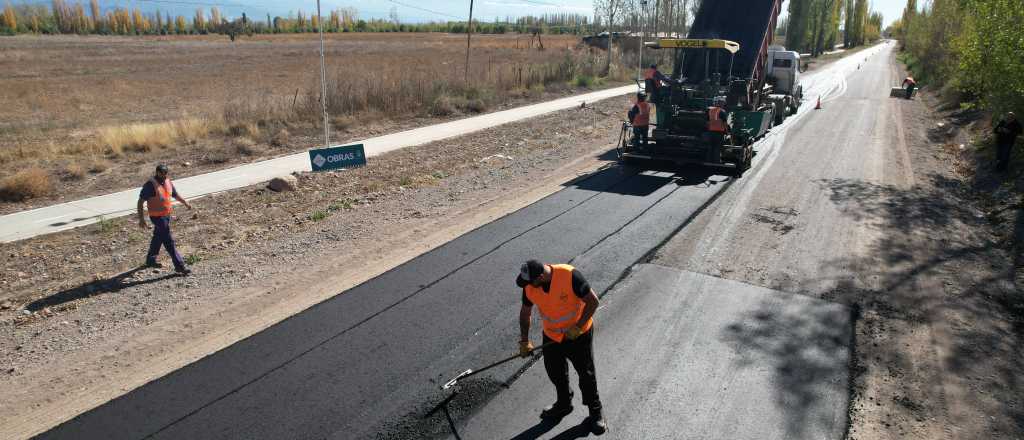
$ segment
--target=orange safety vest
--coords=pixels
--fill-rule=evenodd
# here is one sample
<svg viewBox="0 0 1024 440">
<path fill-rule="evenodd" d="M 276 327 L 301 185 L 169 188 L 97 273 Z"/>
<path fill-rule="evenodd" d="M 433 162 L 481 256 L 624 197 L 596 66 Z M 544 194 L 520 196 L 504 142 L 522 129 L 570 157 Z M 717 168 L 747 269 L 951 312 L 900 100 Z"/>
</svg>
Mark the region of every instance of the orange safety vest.
<svg viewBox="0 0 1024 440">
<path fill-rule="evenodd" d="M 708 108 L 708 119 L 707 130 L 713 132 L 725 133 L 727 129 L 726 121 L 719 119 L 723 108 L 713 106 Z"/>
<path fill-rule="evenodd" d="M 554 341 L 561 342 L 564 336 L 580 319 L 584 310 L 585 302 L 574 293 L 572 285 L 572 276 L 573 266 L 565 264 L 555 264 L 550 266 L 552 270 L 552 276 L 549 291 L 545 292 L 542 287 L 535 287 L 529 284 L 524 288 L 527 298 L 538 307 L 538 311 L 543 323 L 544 334 Z M 581 329 L 584 333 L 590 330 L 593 324 L 593 318 L 589 318 Z"/>
<path fill-rule="evenodd" d="M 660 81 L 656 80 L 656 76 L 657 70 L 653 68 L 648 68 L 645 70 L 644 79 L 647 81 L 652 81 L 655 88 L 661 87 Z"/>
<path fill-rule="evenodd" d="M 172 202 L 173 187 L 170 178 L 165 178 L 164 182 L 161 186 L 154 177 L 151 181 L 154 188 L 154 196 L 147 199 L 147 208 L 150 217 L 160 217 L 169 216 L 172 212 Z"/>
<path fill-rule="evenodd" d="M 634 120 L 631 123 L 635 126 L 648 126 L 650 117 L 650 105 L 645 101 L 638 101 L 636 105 L 639 109 L 639 112 L 634 116 Z"/>
</svg>

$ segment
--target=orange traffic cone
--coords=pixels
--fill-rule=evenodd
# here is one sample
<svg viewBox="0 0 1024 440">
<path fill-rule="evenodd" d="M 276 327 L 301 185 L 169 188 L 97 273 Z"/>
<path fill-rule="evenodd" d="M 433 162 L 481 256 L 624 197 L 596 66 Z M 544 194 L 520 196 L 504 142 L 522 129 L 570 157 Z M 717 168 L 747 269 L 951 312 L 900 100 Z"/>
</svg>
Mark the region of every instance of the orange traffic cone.
<svg viewBox="0 0 1024 440">
<path fill-rule="evenodd" d="M 821 109 L 822 109 L 820 96 L 819 94 L 817 101 L 816 107 L 815 108 L 816 110 Z"/>
</svg>

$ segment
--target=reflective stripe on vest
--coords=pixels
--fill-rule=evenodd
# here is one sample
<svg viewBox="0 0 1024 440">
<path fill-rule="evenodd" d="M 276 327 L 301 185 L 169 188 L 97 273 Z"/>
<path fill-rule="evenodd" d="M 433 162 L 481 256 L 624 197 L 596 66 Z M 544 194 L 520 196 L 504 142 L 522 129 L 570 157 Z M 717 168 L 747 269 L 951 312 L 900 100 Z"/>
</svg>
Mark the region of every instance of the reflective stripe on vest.
<svg viewBox="0 0 1024 440">
<path fill-rule="evenodd" d="M 172 203 L 173 187 L 170 178 L 165 178 L 164 183 L 160 184 L 154 178 L 150 181 L 154 189 L 154 196 L 147 199 L 147 207 L 150 217 L 163 217 L 172 214 Z"/>
<path fill-rule="evenodd" d="M 722 108 L 713 106 L 708 108 L 708 119 L 707 130 L 713 132 L 725 133 L 727 130 L 726 122 L 721 119 Z"/>
<path fill-rule="evenodd" d="M 645 126 L 649 125 L 650 113 L 650 107 L 648 102 L 642 101 L 638 101 L 636 105 L 639 109 L 639 112 L 634 116 L 634 120 L 632 122 L 634 126 Z"/>
<path fill-rule="evenodd" d="M 585 302 L 574 293 L 572 286 L 572 277 L 573 265 L 550 265 L 552 272 L 551 284 L 548 292 L 544 291 L 542 287 L 526 286 L 525 291 L 527 297 L 537 308 L 543 324 L 543 331 L 552 340 L 561 342 L 564 336 L 579 320 L 583 312 Z M 581 329 L 583 332 L 590 331 L 594 319 L 590 318 Z"/>
</svg>

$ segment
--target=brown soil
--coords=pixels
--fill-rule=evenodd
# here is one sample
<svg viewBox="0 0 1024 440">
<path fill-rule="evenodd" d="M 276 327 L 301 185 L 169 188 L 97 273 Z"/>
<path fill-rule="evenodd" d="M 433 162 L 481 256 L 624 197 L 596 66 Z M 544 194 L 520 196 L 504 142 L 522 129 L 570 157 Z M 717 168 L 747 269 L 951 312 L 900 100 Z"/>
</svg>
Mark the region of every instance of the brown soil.
<svg viewBox="0 0 1024 440">
<path fill-rule="evenodd" d="M 126 218 L 6 245 L 0 249 L 6 258 L 0 278 L 3 294 L 0 303 L 0 413 L 2 438 L 21 438 L 43 430 L 236 341 L 387 270 L 461 234 L 558 190 L 562 185 L 601 166 L 608 159 L 597 159 L 610 148 L 628 102 L 625 96 L 447 141 L 387 153 L 360 170 L 299 175 L 300 192 L 274 193 L 258 185 L 194 201 L 200 215 L 182 211 L 174 229 L 183 254 L 194 260 L 192 277 L 172 277 L 169 270 L 136 270 L 148 243 L 148 234 Z"/>
<path fill-rule="evenodd" d="M 232 42 L 216 36 L 130 37 L 72 36 L 22 36 L 0 39 L 0 71 L 15 73 L 0 78 L 0 161 L 0 180 L 26 167 L 37 166 L 49 172 L 57 192 L 20 202 L 0 201 L 0 215 L 129 188 L 143 181 L 157 162 L 172 164 L 180 178 L 303 150 L 322 142 L 318 118 L 296 117 L 288 107 L 259 125 L 259 134 L 231 133 L 232 121 L 209 137 L 118 155 L 77 150 L 82 146 L 96 143 L 97 129 L 137 123 L 167 122 L 188 118 L 213 121 L 239 112 L 248 113 L 267 102 L 297 102 L 301 106 L 306 95 L 319 93 L 318 40 L 312 35 L 260 35 Z M 461 59 L 466 41 L 456 35 L 434 34 L 332 34 L 327 43 L 327 70 L 334 75 L 362 65 L 369 83 L 375 71 L 381 75 L 430 67 L 458 70 L 453 60 Z M 333 119 L 334 142 L 346 142 L 453 119 L 476 113 L 547 100 L 583 91 L 564 83 L 551 83 L 548 87 L 489 94 L 486 100 L 478 100 L 441 117 L 431 115 L 425 106 L 400 115 L 370 111 Z M 499 77 L 510 65 L 527 66 L 562 60 L 570 53 L 576 53 L 576 37 L 554 36 L 545 39 L 546 51 L 527 47 L 527 38 L 514 35 L 484 35 L 474 39 L 473 82 L 484 89 L 509 78 Z M 277 137 L 283 129 L 289 136 Z"/>
</svg>

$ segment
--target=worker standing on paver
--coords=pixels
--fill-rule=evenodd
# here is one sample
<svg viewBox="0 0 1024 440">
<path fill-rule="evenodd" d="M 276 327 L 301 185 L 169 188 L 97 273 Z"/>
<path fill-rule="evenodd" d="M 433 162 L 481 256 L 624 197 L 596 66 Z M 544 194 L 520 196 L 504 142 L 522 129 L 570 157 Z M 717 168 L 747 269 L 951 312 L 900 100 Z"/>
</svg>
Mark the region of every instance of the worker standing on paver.
<svg viewBox="0 0 1024 440">
<path fill-rule="evenodd" d="M 671 83 L 671 79 L 666 76 L 659 71 L 656 64 L 652 64 L 644 71 L 645 87 L 645 91 L 651 94 L 651 96 L 655 96 L 664 84 L 665 85 Z"/>
<path fill-rule="evenodd" d="M 646 146 L 648 141 L 650 114 L 650 104 L 646 102 L 646 96 L 644 92 L 639 92 L 636 96 L 636 102 L 627 115 L 633 127 L 634 137 L 634 146 Z"/>
<path fill-rule="evenodd" d="M 705 136 L 707 141 L 711 148 L 708 149 L 708 156 L 707 161 L 711 163 L 717 163 L 721 162 L 721 150 L 724 142 L 724 138 L 728 131 L 728 116 L 724 108 L 726 104 L 724 97 L 717 97 L 713 100 L 713 104 L 706 109 L 706 114 L 707 120 Z"/>
<path fill-rule="evenodd" d="M 1004 119 L 997 123 L 994 127 L 994 133 L 996 134 L 997 148 L 997 160 L 996 171 L 1007 171 L 1012 153 L 1012 148 L 1016 142 L 1017 137 L 1022 134 L 1022 126 L 1016 118 L 1015 113 L 1009 112 Z"/>
<path fill-rule="evenodd" d="M 146 267 L 161 267 L 157 260 L 161 245 L 166 249 L 172 260 L 177 273 L 187 275 L 191 272 L 178 252 L 170 228 L 173 198 L 192 210 L 192 205 L 179 195 L 169 177 L 169 168 L 165 165 L 161 164 L 156 167 L 155 176 L 143 185 L 137 205 L 138 218 L 140 228 L 148 228 L 144 217 L 143 204 L 145 202 L 149 217 L 154 229 L 145 264 Z"/>
<path fill-rule="evenodd" d="M 547 419 L 560 419 L 573 411 L 567 361 L 571 362 L 578 375 L 583 404 L 588 405 L 591 432 L 600 436 L 607 430 L 598 393 L 593 354 L 593 315 L 599 306 L 599 299 L 581 273 L 572 266 L 565 264 L 545 264 L 535 260 L 529 260 L 522 266 L 516 282 L 523 290 L 519 321 L 521 330 L 520 355 L 527 356 L 534 350 L 529 335 L 533 306 L 536 305 L 543 324 L 543 340 L 545 344 L 552 343 L 543 349 L 545 369 L 556 390 L 557 401 L 543 410 L 540 417 Z"/>
<path fill-rule="evenodd" d="M 908 76 L 903 82 L 902 85 L 906 90 L 906 99 L 912 99 L 913 93 L 916 86 L 916 82 L 912 76 Z"/>
</svg>

